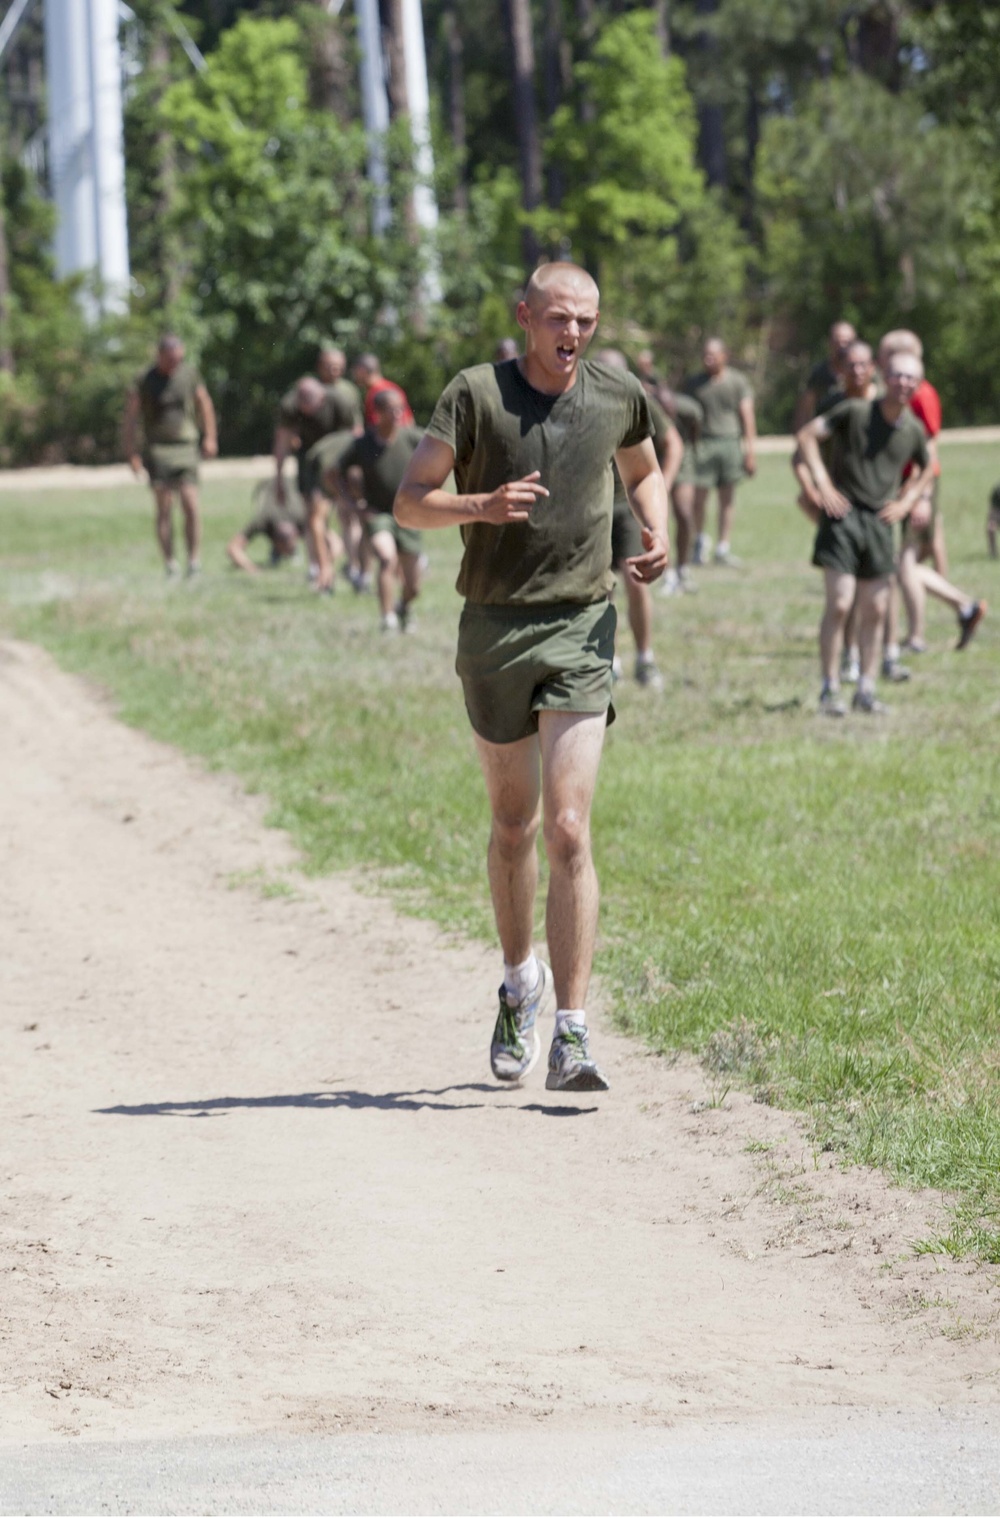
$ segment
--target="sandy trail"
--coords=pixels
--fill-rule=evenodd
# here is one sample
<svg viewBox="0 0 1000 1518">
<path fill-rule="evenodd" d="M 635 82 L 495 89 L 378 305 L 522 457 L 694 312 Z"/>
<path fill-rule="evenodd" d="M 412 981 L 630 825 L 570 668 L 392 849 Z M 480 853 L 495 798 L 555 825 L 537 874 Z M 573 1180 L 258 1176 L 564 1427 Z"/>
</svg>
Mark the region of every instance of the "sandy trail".
<svg viewBox="0 0 1000 1518">
<path fill-rule="evenodd" d="M 540 1068 L 523 1091 L 497 1090 L 485 1059 L 498 971 L 495 953 L 456 942 L 340 879 L 302 879 L 287 842 L 237 788 L 116 722 L 99 699 L 36 650 L 10 642 L 0 646 L 0 1022 L 4 1120 L 0 1140 L 0 1440 L 23 1441 L 70 1435 L 123 1439 L 268 1431 L 483 1429 L 543 1418 L 601 1430 L 839 1406 L 902 1408 L 997 1404 L 997 1304 L 992 1273 L 906 1252 L 940 1215 L 940 1202 L 814 1157 L 794 1118 L 731 1094 L 722 1109 L 691 1110 L 709 1091 L 694 1063 L 668 1064 L 597 1024 L 596 1044 L 614 1082 L 604 1099 L 547 1095 Z M 294 881 L 294 897 L 265 897 L 260 879 Z"/>
</svg>

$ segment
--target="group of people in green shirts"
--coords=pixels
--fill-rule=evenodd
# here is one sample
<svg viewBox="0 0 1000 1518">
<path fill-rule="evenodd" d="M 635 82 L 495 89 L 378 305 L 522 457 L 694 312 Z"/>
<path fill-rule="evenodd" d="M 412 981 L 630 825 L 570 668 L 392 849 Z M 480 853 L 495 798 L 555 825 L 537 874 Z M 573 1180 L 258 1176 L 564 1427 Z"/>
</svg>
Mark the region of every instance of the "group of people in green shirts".
<svg viewBox="0 0 1000 1518">
<path fill-rule="evenodd" d="M 629 612 L 669 570 L 668 489 L 671 485 L 678 536 L 696 562 L 708 558 L 703 512 L 711 489 L 719 491 L 718 562 L 728 563 L 734 488 L 755 467 L 753 397 L 717 338 L 705 344 L 702 369 L 674 397 L 651 371 L 634 376 L 615 349 L 587 357 L 599 320 L 599 292 L 591 274 L 571 263 L 553 262 L 532 272 L 516 311 L 524 348 L 460 372 L 445 389 L 424 432 L 414 427 L 405 396 L 370 363 L 354 367 L 365 393 L 343 381 L 344 355 L 325 349 L 324 363 L 283 398 L 275 443 L 274 512 L 291 510 L 282 467 L 291 448 L 298 454 L 297 492 L 319 589 L 330 588 L 334 552 L 357 524 L 377 561 L 383 626 L 401 625 L 416 592 L 421 532 L 458 525 L 464 549 L 456 587 L 463 600 L 455 660 L 491 815 L 487 871 L 504 968 L 488 1051 L 491 1069 L 501 1086 L 524 1081 L 540 1056 L 539 1015 L 553 1004 L 545 1088 L 570 1093 L 606 1091 L 610 1080 L 591 1052 L 586 1004 L 598 921 L 598 887 L 591 848 L 590 817 L 606 729 L 614 721 L 615 569 L 629 585 Z M 873 693 L 893 563 L 892 524 L 905 521 L 932 492 L 934 470 L 925 430 L 910 406 L 924 377 L 919 354 L 900 345 L 884 358 L 884 392 L 869 396 L 864 361 L 846 345 L 837 383 L 857 369 L 863 393 L 847 392 L 799 426 L 797 465 L 806 508 L 817 524 L 814 561 L 824 572 L 828 598 L 821 643 L 825 668 L 820 710 L 835 713 L 842 632 L 850 606 L 858 602 L 861 670 L 855 704 L 867 714 L 881 709 Z M 197 375 L 166 382 L 177 348 L 172 338 L 168 362 L 143 380 L 129 415 L 148 419 L 146 464 L 157 496 L 173 482 L 190 487 L 193 416 L 205 452 L 215 451 L 214 421 Z M 539 834 L 549 865 L 545 919 L 547 958 L 535 952 L 534 937 Z M 156 431 L 155 395 L 174 392 L 185 422 Z M 986 607 L 979 601 L 960 613 L 967 640 Z M 342 541 L 326 521 L 330 500 L 337 501 Z M 679 550 L 676 586 L 690 560 Z"/>
</svg>

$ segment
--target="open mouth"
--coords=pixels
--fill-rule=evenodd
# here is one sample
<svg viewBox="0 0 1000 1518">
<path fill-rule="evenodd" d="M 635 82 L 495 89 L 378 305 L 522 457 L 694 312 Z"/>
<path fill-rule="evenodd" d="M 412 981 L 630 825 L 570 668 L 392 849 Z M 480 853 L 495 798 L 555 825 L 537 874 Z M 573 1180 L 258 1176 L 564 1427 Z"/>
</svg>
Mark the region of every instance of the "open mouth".
<svg viewBox="0 0 1000 1518">
<path fill-rule="evenodd" d="M 575 356 L 576 351 L 575 347 L 564 345 L 558 345 L 556 349 L 557 358 L 562 362 L 570 362 Z"/>
</svg>

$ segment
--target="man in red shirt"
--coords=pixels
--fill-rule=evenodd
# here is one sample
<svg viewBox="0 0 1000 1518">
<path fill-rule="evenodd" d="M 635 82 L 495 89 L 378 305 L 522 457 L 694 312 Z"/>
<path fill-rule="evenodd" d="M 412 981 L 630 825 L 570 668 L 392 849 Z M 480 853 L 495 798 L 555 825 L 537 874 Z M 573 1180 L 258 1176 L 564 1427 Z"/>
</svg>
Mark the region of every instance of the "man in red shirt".
<svg viewBox="0 0 1000 1518">
<path fill-rule="evenodd" d="M 926 595 L 932 595 L 954 609 L 959 623 L 959 649 L 964 648 L 987 610 L 986 601 L 972 599 L 948 581 L 943 525 L 938 505 L 940 463 L 936 441 L 942 425 L 941 401 L 936 389 L 925 377 L 910 400 L 910 407 L 923 425 L 934 470 L 933 478 L 903 525 L 897 576 L 907 612 L 908 627 L 907 650 L 917 655 L 927 649 L 924 634 Z M 895 353 L 909 352 L 922 360 L 923 346 L 918 336 L 905 328 L 887 333 L 879 343 L 879 364 L 882 371 Z M 898 611 L 894 597 L 888 620 L 883 673 L 889 674 L 897 664 L 899 652 L 896 626 Z M 922 561 L 931 557 L 934 567 Z"/>
<path fill-rule="evenodd" d="M 403 408 L 400 424 L 405 427 L 414 426 L 414 417 L 405 393 L 402 388 L 382 375 L 379 360 L 374 353 L 364 353 L 356 359 L 352 369 L 352 376 L 364 395 L 364 418 L 366 427 L 373 428 L 378 419 L 375 407 L 375 396 L 390 389 L 402 400 Z"/>
</svg>

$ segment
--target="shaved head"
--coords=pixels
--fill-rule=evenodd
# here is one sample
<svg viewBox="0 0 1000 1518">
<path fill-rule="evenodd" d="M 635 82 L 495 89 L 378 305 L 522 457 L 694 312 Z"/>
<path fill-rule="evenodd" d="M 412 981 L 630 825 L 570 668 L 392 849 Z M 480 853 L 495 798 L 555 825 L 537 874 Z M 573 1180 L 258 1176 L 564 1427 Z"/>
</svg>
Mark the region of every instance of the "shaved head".
<svg viewBox="0 0 1000 1518">
<path fill-rule="evenodd" d="M 296 388 L 296 403 L 299 409 L 306 415 L 311 415 L 322 403 L 325 397 L 324 388 L 320 381 L 310 376 L 300 380 Z"/>
<path fill-rule="evenodd" d="M 910 375 L 919 380 L 923 378 L 924 371 L 922 360 L 919 355 L 906 349 L 893 352 L 887 361 L 886 377 L 897 375 Z"/>
<path fill-rule="evenodd" d="M 922 341 L 916 333 L 908 329 L 895 329 L 883 335 L 878 344 L 878 358 L 880 367 L 884 369 L 890 358 L 897 353 L 910 353 L 922 359 L 923 349 Z"/>
<path fill-rule="evenodd" d="M 559 261 L 541 265 L 532 273 L 525 290 L 524 302 L 535 309 L 545 305 L 556 290 L 570 291 L 579 296 L 593 300 L 596 305 L 599 301 L 599 292 L 596 282 L 585 269 L 572 263 Z"/>
</svg>

